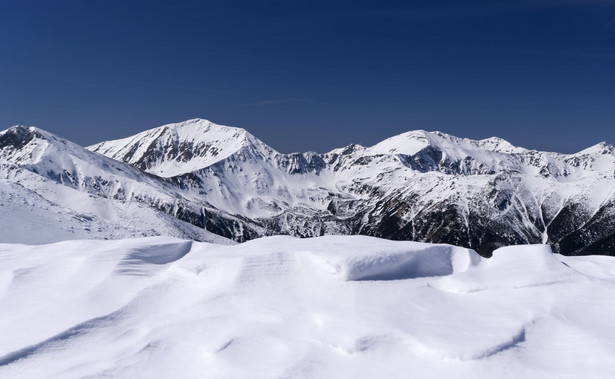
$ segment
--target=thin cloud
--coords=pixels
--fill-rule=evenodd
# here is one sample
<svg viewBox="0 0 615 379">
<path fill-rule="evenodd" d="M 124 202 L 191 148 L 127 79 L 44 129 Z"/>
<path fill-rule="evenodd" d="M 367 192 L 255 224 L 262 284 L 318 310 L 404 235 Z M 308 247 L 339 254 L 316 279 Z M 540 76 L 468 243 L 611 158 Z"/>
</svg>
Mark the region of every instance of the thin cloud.
<svg viewBox="0 0 615 379">
<path fill-rule="evenodd" d="M 162 83 L 162 82 L 147 81 L 127 79 L 118 78 L 104 75 L 88 73 L 88 72 L 75 74 L 70 76 L 63 76 L 56 71 L 58 70 L 50 70 L 46 68 L 19 68 L 23 71 L 38 74 L 44 74 L 51 75 L 65 82 L 74 83 L 97 80 L 111 81 L 115 83 L 125 83 L 172 89 L 178 89 L 205 92 L 235 94 L 239 92 L 235 91 L 203 87 L 178 85 Z"/>
<path fill-rule="evenodd" d="M 277 99 L 260 101 L 240 104 L 235 105 L 238 107 L 246 107 L 265 106 L 282 104 L 291 103 L 303 103 L 316 105 L 329 106 L 335 106 L 335 105 L 323 102 L 312 101 L 308 99 L 294 98 L 288 99 Z"/>
<path fill-rule="evenodd" d="M 353 11 L 348 12 L 357 15 L 373 16 L 378 14 L 382 17 L 399 18 L 426 18 L 471 17 L 513 13 L 533 11 L 545 9 L 584 6 L 615 6 L 615 0 L 522 0 L 520 1 L 483 1 L 471 3 L 420 7 L 401 7 L 376 9 Z"/>
<path fill-rule="evenodd" d="M 203 87 L 194 87 L 190 86 L 174 85 L 161 83 L 142 81 L 128 80 L 124 80 L 124 82 L 129 83 L 165 88 L 176 89 L 180 89 L 198 91 L 218 93 L 238 93 L 234 91 L 216 89 Z"/>
</svg>

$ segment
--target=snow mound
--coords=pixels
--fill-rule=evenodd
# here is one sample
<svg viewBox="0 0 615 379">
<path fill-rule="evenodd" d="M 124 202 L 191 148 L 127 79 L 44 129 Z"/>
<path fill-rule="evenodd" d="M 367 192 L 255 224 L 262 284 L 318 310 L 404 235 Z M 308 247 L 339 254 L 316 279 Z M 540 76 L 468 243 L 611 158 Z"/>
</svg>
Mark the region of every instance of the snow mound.
<svg viewBox="0 0 615 379">
<path fill-rule="evenodd" d="M 437 378 L 515 377 L 599 378 L 615 376 L 615 329 L 612 324 L 615 259 L 610 257 L 560 257 L 542 245 L 513 247 L 497 250 L 491 259 L 482 259 L 470 250 L 449 246 L 390 241 L 367 237 L 328 237 L 312 238 L 268 237 L 229 247 L 165 237 L 103 241 L 69 241 L 46 245 L 0 244 L 0 378 L 82 377 L 217 378 L 335 377 L 340 378 L 406 377 Z"/>
<path fill-rule="evenodd" d="M 380 281 L 409 279 L 425 277 L 443 276 L 466 270 L 480 261 L 480 256 L 471 250 L 447 245 L 429 245 L 418 243 L 374 240 L 373 238 L 357 236 L 354 240 L 361 243 L 349 245 L 347 249 L 336 248 L 336 254 L 318 255 L 329 266 L 331 270 L 344 280 L 353 281 L 373 280 Z M 325 237 L 333 240 L 339 239 L 339 237 Z"/>
<path fill-rule="evenodd" d="M 583 277 L 565 263 L 557 259 L 548 245 L 522 245 L 505 247 L 495 250 L 491 259 L 483 261 L 471 270 L 456 276 L 444 278 L 435 284 L 436 288 L 462 292 L 473 292 L 505 287 L 512 288 L 519 288 L 550 285 L 567 281 L 579 280 Z"/>
</svg>

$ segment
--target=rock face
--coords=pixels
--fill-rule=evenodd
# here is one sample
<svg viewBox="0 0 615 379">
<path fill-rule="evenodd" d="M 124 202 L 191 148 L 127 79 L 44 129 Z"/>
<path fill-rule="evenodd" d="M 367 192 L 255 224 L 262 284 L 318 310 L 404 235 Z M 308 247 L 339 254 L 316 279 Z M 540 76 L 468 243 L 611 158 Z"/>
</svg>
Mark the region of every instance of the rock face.
<svg viewBox="0 0 615 379">
<path fill-rule="evenodd" d="M 265 235 L 284 234 L 305 237 L 329 234 L 360 234 L 400 240 L 446 243 L 472 248 L 487 257 L 496 248 L 512 244 L 549 243 L 555 252 L 569 255 L 592 254 L 615 255 L 615 149 L 603 143 L 570 155 L 537 151 L 516 147 L 501 139 L 468 140 L 437 132 L 413 131 L 392 137 L 371 147 L 352 145 L 323 154 L 309 153 L 281 154 L 242 129 L 217 125 L 206 120 L 196 119 L 152 129 L 124 139 L 99 143 L 85 149 L 38 129 L 15 127 L 0 134 L 0 151 L 5 177 L 15 179 L 15 170 L 27 171 L 93 196 L 143 204 L 196 226 L 237 241 L 243 241 Z M 91 169 L 77 170 L 70 159 L 55 157 L 52 170 L 34 151 L 33 146 L 49 140 L 54 140 L 55 154 L 86 157 Z"/>
</svg>

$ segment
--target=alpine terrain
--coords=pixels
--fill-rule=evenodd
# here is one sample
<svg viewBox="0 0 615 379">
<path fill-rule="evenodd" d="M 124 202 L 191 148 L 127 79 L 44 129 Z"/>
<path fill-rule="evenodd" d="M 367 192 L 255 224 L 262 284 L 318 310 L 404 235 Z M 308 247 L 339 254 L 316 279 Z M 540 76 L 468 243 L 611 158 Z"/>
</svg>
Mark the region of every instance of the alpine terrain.
<svg viewBox="0 0 615 379">
<path fill-rule="evenodd" d="M 441 133 L 417 130 L 397 135 L 370 147 L 354 144 L 325 153 L 279 153 L 243 129 L 218 125 L 199 118 L 148 130 L 124 139 L 103 142 L 84 148 L 38 128 L 15 126 L 0 133 L 0 202 L 5 214 L 15 214 L 1 226 L 13 232 L 2 235 L 3 242 L 33 241 L 25 229 L 45 226 L 37 241 L 42 243 L 68 239 L 167 235 L 204 241 L 241 242 L 263 236 L 283 234 L 301 237 L 360 234 L 390 239 L 453 244 L 474 249 L 485 257 L 501 246 L 522 244 L 550 244 L 554 252 L 568 255 L 615 254 L 615 148 L 603 142 L 572 155 L 518 148 L 499 138 L 472 140 Z"/>
</svg>

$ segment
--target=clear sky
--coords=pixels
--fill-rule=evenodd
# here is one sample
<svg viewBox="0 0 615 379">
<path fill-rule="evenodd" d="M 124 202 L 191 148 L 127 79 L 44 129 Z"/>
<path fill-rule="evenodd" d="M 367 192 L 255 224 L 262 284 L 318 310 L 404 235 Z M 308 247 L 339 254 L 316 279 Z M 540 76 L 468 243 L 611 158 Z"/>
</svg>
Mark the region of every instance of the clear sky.
<svg viewBox="0 0 615 379">
<path fill-rule="evenodd" d="M 258 1 L 2 0 L 0 6 L 0 130 L 16 124 L 34 125 L 84 145 L 127 136 L 159 125 L 198 117 L 222 124 L 242 127 L 281 152 L 312 150 L 322 152 L 354 142 L 368 145 L 411 129 L 437 130 L 462 137 L 477 138 L 499 136 L 523 147 L 572 153 L 604 140 L 615 144 L 615 0 L 425 1 Z"/>
</svg>

